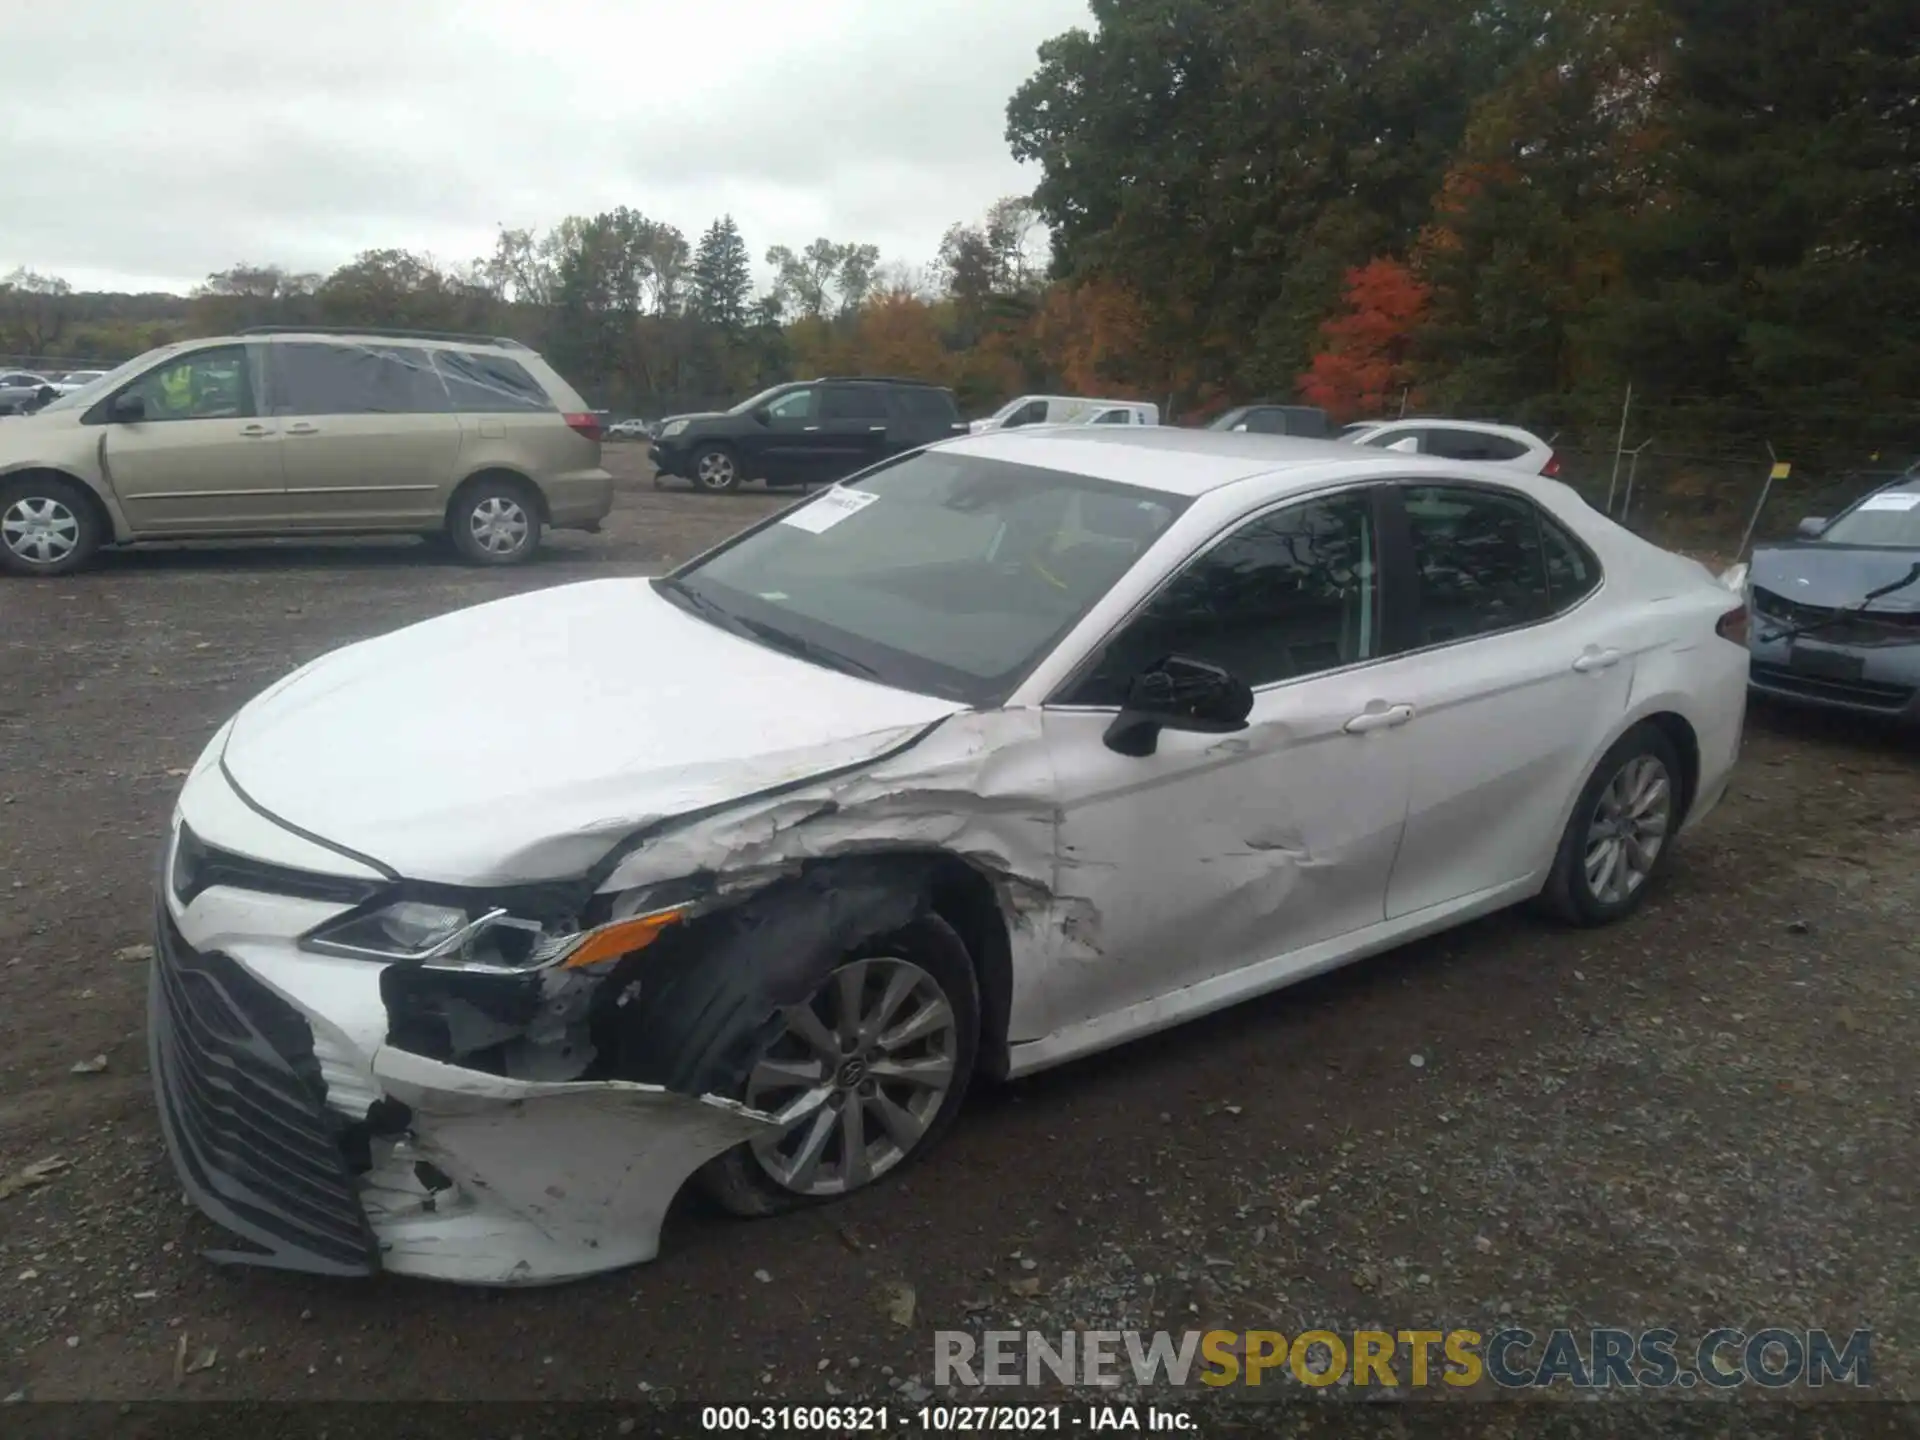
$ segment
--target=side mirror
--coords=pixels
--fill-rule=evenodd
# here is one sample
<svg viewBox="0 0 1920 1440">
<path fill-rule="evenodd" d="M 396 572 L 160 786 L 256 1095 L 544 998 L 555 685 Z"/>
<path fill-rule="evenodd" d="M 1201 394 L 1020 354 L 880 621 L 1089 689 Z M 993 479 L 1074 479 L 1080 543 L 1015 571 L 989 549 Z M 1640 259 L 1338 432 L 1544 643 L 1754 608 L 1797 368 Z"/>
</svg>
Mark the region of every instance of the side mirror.
<svg viewBox="0 0 1920 1440">
<path fill-rule="evenodd" d="M 1382 447 L 1390 451 L 1402 453 L 1419 453 L 1419 441 L 1417 437 L 1408 437 L 1390 445 Z"/>
<path fill-rule="evenodd" d="M 750 412 L 750 417 L 761 426 L 769 426 L 771 421 L 770 411 L 765 407 L 759 407 Z"/>
<path fill-rule="evenodd" d="M 1822 534 L 1827 524 L 1827 517 L 1804 517 L 1798 522 L 1797 533 L 1800 538 L 1816 538 Z"/>
<path fill-rule="evenodd" d="M 1102 738 L 1114 752 L 1136 758 L 1155 754 L 1159 732 L 1164 729 L 1201 733 L 1230 733 L 1245 729 L 1254 702 L 1251 687 L 1223 668 L 1207 662 L 1176 655 L 1163 660 L 1133 679 L 1127 701 Z"/>
<path fill-rule="evenodd" d="M 109 419 L 115 423 L 137 423 L 145 419 L 146 412 L 144 401 L 139 395 L 130 392 L 120 394 L 114 398 L 109 409 Z"/>
</svg>

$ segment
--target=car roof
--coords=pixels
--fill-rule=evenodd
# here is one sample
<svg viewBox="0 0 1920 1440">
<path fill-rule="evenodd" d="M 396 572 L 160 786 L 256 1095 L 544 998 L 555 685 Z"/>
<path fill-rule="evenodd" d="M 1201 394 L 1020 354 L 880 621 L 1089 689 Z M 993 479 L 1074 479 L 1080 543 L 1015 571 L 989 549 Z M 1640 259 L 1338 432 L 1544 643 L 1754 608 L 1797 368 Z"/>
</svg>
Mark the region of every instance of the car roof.
<svg viewBox="0 0 1920 1440">
<path fill-rule="evenodd" d="M 1291 469 L 1300 471 L 1303 485 L 1326 479 L 1331 469 L 1356 475 L 1402 473 L 1425 464 L 1447 469 L 1441 462 L 1424 457 L 1362 451 L 1343 441 L 1225 431 L 1191 430 L 1174 427 L 1116 427 L 1096 429 L 1083 424 L 986 431 L 940 443 L 938 449 L 992 460 L 1057 470 L 1192 498 L 1243 480 Z"/>
</svg>

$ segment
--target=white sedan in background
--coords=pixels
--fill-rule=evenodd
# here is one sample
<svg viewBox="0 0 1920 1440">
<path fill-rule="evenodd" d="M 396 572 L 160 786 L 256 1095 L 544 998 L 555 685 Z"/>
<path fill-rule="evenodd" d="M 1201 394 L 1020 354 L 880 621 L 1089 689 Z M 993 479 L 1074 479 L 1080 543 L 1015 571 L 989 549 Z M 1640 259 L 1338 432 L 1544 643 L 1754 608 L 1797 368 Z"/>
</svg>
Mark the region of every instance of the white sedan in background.
<svg viewBox="0 0 1920 1440">
<path fill-rule="evenodd" d="M 488 1285 L 553 1281 L 652 1258 L 666 1206 L 690 1175 L 735 1212 L 763 1213 L 861 1190 L 925 1153 L 951 1124 L 975 1075 L 1021 1075 L 1126 1041 L 1524 900 L 1585 926 L 1629 915 L 1728 784 L 1748 689 L 1743 605 L 1703 569 L 1619 529 L 1558 483 L 1503 469 L 1252 434 L 1085 426 L 965 437 L 887 462 L 762 522 L 667 576 L 561 585 L 457 612 L 323 656 L 253 699 L 209 744 L 180 794 L 159 894 L 150 1037 L 163 1127 L 187 1192 L 240 1241 L 224 1258 L 345 1275 L 383 1269 Z"/>
<path fill-rule="evenodd" d="M 1519 427 L 1480 421 L 1406 419 L 1346 427 L 1338 438 L 1347 443 L 1408 454 L 1421 454 L 1449 460 L 1504 465 L 1551 478 L 1559 476 L 1561 466 L 1549 442 Z"/>
</svg>

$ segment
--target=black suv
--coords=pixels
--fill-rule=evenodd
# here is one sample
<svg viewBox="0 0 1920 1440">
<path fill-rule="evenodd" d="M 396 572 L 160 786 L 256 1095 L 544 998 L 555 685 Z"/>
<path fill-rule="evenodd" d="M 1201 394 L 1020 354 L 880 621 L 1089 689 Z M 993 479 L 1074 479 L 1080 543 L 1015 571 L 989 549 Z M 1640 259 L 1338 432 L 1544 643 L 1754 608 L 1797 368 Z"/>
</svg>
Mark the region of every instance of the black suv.
<svg viewBox="0 0 1920 1440">
<path fill-rule="evenodd" d="M 763 479 L 771 489 L 832 482 L 892 456 L 968 432 L 949 389 L 914 380 L 882 377 L 826 377 L 774 386 L 725 412 L 672 416 L 658 423 L 649 450 L 659 487 L 669 475 L 689 479 L 696 488 L 717 493 L 732 491 L 745 479 Z"/>
</svg>

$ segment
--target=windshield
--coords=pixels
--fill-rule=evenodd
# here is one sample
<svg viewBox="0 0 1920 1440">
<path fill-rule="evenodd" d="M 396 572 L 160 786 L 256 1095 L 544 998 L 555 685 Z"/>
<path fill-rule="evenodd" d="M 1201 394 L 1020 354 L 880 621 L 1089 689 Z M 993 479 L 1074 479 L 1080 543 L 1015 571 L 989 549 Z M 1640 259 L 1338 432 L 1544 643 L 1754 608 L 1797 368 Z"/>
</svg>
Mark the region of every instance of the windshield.
<svg viewBox="0 0 1920 1440">
<path fill-rule="evenodd" d="M 916 454 L 814 497 L 658 585 L 670 599 L 770 644 L 896 687 L 986 706 L 997 705 L 1146 551 L 1188 503 L 1179 497 L 1060 472 L 934 450 Z"/>
<path fill-rule="evenodd" d="M 1208 429 L 1216 431 L 1229 431 L 1249 414 L 1249 407 L 1241 407 L 1224 413 L 1209 424 Z"/>
<path fill-rule="evenodd" d="M 1920 549 L 1920 491 L 1889 491 L 1870 496 L 1853 509 L 1837 519 L 1817 537 L 1819 542 L 1857 546 Z"/>
<path fill-rule="evenodd" d="M 778 393 L 788 388 L 788 385 L 783 383 L 761 391 L 733 407 L 725 413 L 736 415 L 745 414 L 768 402 Z"/>
<path fill-rule="evenodd" d="M 40 409 L 39 414 L 86 408 L 108 390 L 131 378 L 163 355 L 178 349 L 177 344 L 152 349 L 97 377 L 86 381 L 84 385 L 57 398 Z"/>
</svg>

